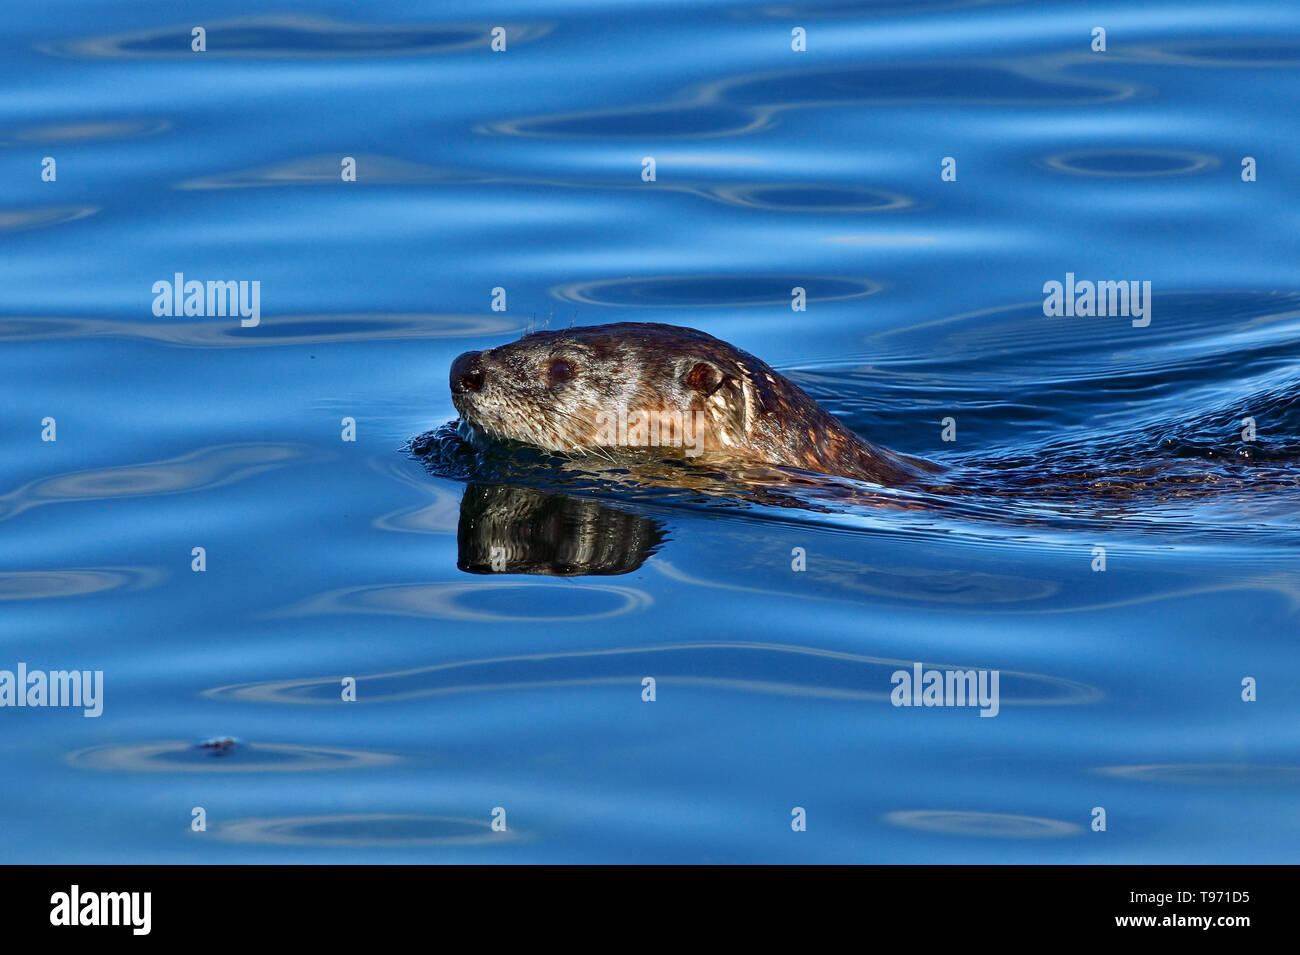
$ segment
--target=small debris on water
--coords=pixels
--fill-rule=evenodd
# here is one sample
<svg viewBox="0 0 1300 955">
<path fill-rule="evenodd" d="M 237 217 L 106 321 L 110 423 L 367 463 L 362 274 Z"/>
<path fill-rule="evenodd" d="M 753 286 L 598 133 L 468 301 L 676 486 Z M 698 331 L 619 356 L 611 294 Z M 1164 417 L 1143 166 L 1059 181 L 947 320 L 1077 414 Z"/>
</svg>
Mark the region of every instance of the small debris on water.
<svg viewBox="0 0 1300 955">
<path fill-rule="evenodd" d="M 205 750 L 215 756 L 225 755 L 233 750 L 237 744 L 237 739 L 230 737 L 214 737 L 197 744 L 198 748 Z"/>
</svg>

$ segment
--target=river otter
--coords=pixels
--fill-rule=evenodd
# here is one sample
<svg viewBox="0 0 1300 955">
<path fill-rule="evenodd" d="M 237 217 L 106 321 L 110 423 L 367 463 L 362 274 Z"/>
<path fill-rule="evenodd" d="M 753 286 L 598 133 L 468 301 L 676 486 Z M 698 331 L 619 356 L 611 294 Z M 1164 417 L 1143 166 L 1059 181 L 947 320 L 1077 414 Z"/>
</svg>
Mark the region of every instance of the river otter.
<svg viewBox="0 0 1300 955">
<path fill-rule="evenodd" d="M 452 400 L 463 421 L 496 438 L 512 439 L 562 453 L 606 453 L 619 448 L 656 446 L 710 463 L 750 463 L 783 466 L 892 486 L 909 483 L 937 466 L 874 446 L 853 433 L 795 384 L 755 357 L 699 330 L 656 323 L 619 323 L 593 327 L 535 332 L 505 346 L 461 354 L 450 367 Z"/>
</svg>

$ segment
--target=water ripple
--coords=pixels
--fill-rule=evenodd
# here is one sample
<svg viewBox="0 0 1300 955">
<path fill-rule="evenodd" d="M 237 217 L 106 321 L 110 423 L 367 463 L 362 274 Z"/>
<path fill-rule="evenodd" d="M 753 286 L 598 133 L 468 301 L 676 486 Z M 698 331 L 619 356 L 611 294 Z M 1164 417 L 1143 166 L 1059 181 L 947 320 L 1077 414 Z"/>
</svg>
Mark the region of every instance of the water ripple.
<svg viewBox="0 0 1300 955">
<path fill-rule="evenodd" d="M 445 54 L 489 47 L 492 27 L 504 25 L 511 45 L 531 42 L 551 31 L 549 25 L 469 24 L 443 25 L 347 23 L 310 15 L 272 15 L 237 18 L 201 24 L 207 33 L 205 57 L 344 58 L 364 58 Z M 193 23 L 72 41 L 37 45 L 39 51 L 56 56 L 82 58 L 128 58 L 135 59 L 188 58 L 196 55 L 191 48 Z"/>
<path fill-rule="evenodd" d="M 1133 88 L 1122 84 L 1073 78 L 1034 68 L 1033 63 L 980 64 L 945 63 L 900 66 L 847 68 L 843 66 L 808 70 L 765 73 L 727 79 L 706 87 L 701 98 L 765 111 L 822 106 L 917 103 L 1059 105 L 1107 102 L 1132 96 Z"/>
<path fill-rule="evenodd" d="M 892 104 L 1010 105 L 1068 106 L 1114 102 L 1135 96 L 1139 88 L 1131 84 L 1064 76 L 1049 62 L 1021 61 L 993 65 L 939 63 L 902 66 L 847 68 L 840 66 L 798 71 L 773 71 L 726 78 L 680 92 L 671 102 L 517 118 L 480 125 L 474 131 L 482 134 L 548 138 L 649 139 L 699 138 L 746 135 L 771 128 L 782 111 L 816 108 Z"/>
<path fill-rule="evenodd" d="M 0 209 L 0 232 L 13 232 L 61 224 L 89 217 L 101 210 L 98 206 L 48 206 L 23 209 Z"/>
<path fill-rule="evenodd" d="M 290 772 L 352 769 L 391 765 L 399 761 L 399 756 L 362 750 L 274 743 L 245 744 L 237 750 L 216 756 L 183 740 L 162 740 L 131 744 L 111 744 L 90 747 L 72 752 L 65 759 L 77 768 L 122 772 L 243 773 L 260 772 Z"/>
<path fill-rule="evenodd" d="M 729 205 L 762 210 L 787 212 L 849 213 L 880 212 L 898 210 L 914 205 L 914 201 L 905 196 L 880 190 L 831 184 L 814 185 L 770 183 L 707 187 L 699 189 L 699 193 Z"/>
<path fill-rule="evenodd" d="M 989 838 L 1034 839 L 1077 835 L 1084 830 L 1077 824 L 1060 820 L 1024 815 L 966 811 L 932 810 L 911 810 L 886 813 L 883 819 L 890 824 L 931 833 Z"/>
<path fill-rule="evenodd" d="M 102 141 L 115 142 L 158 134 L 171 128 L 170 121 L 154 118 L 138 119 L 99 119 L 50 123 L 26 127 L 7 133 L 0 133 L 0 145 L 24 145 L 35 143 L 62 145 Z"/>
<path fill-rule="evenodd" d="M 88 595 L 113 590 L 141 590 L 156 586 L 166 575 L 159 569 L 126 567 L 122 568 L 94 568 L 67 570 L 0 572 L 0 600 L 17 600 L 59 598 Z"/>
<path fill-rule="evenodd" d="M 770 126 L 770 119 L 754 110 L 708 103 L 681 105 L 665 105 L 593 110 L 559 115 L 520 118 L 483 124 L 475 128 L 475 132 L 487 135 L 560 139 L 589 138 L 602 140 L 651 138 L 658 140 L 748 135 Z"/>
<path fill-rule="evenodd" d="M 388 702 L 461 693 L 565 687 L 614 686 L 639 687 L 642 677 L 653 673 L 662 688 L 694 686 L 808 698 L 887 702 L 893 687 L 891 676 L 897 669 L 911 670 L 914 662 L 798 646 L 756 643 L 694 643 L 520 655 L 457 661 L 357 677 L 358 703 Z M 1093 686 L 1049 675 L 1003 669 L 1000 673 L 1000 702 L 1002 706 L 1048 706 L 1093 704 L 1104 695 Z M 337 705 L 340 676 L 233 684 L 203 691 L 205 697 L 255 703 Z M 926 668 L 967 669 L 971 667 L 926 661 Z"/>
<path fill-rule="evenodd" d="M 834 301 L 868 296 L 881 290 L 881 284 L 859 279 L 790 275 L 697 275 L 686 276 L 639 277 L 572 283 L 551 288 L 548 293 L 560 300 L 584 304 L 642 308 L 673 308 L 746 307 L 790 304 L 792 287 L 806 288 L 808 301 Z"/>
<path fill-rule="evenodd" d="M 1123 779 L 1155 784 L 1204 785 L 1300 785 L 1300 766 L 1239 763 L 1171 763 L 1165 764 L 1131 765 L 1100 767 L 1095 772 Z"/>
<path fill-rule="evenodd" d="M 508 842 L 520 838 L 516 830 L 493 831 L 488 820 L 451 816 L 371 813 L 356 814 L 310 815 L 241 819 L 226 823 L 214 832 L 217 837 L 229 841 L 271 845 L 364 848 L 430 846 L 458 846 Z"/>
<path fill-rule="evenodd" d="M 449 338 L 468 336 L 492 336 L 519 331 L 518 322 L 494 316 L 411 313 L 350 313 L 263 317 L 255 328 L 243 328 L 233 319 L 224 322 L 205 320 L 135 321 L 50 317 L 0 317 L 0 341 L 109 337 L 140 338 L 184 347 L 262 347 L 348 341 Z"/>
<path fill-rule="evenodd" d="M 1055 171 L 1079 176 L 1121 178 L 1141 178 L 1184 175 L 1216 168 L 1220 160 L 1210 155 L 1170 150 L 1138 149 L 1095 149 L 1056 154 L 1043 159 L 1042 164 Z"/>
<path fill-rule="evenodd" d="M 0 497 L 0 521 L 31 508 L 52 503 L 78 502 L 180 493 L 217 487 L 277 468 L 307 461 L 319 453 L 304 445 L 262 443 L 222 445 L 205 448 L 174 458 L 141 464 L 85 470 L 38 479 Z"/>
<path fill-rule="evenodd" d="M 186 180 L 174 187 L 183 190 L 200 190 L 303 185 L 340 185 L 341 153 L 330 153 L 299 158 L 249 169 L 209 175 Z M 432 166 L 377 154 L 349 153 L 356 162 L 357 184 L 380 184 L 409 185 L 427 183 L 464 183 L 488 181 L 490 176 Z"/>
<path fill-rule="evenodd" d="M 729 10 L 730 15 L 744 20 L 758 16 L 795 22 L 814 19 L 841 19 L 868 16 L 915 15 L 922 12 L 926 13 L 991 5 L 1007 5 L 1019 3 L 1024 0 L 838 0 L 834 2 L 795 6 L 780 4 L 774 4 L 755 9 L 744 7 Z"/>
<path fill-rule="evenodd" d="M 1265 37 L 1235 40 L 1217 36 L 1213 39 L 1171 43 L 1160 45 L 1141 45 L 1120 49 L 1111 55 L 1128 60 L 1163 65 L 1190 65 L 1206 67 L 1257 69 L 1300 66 L 1300 43 L 1291 38 Z"/>
<path fill-rule="evenodd" d="M 292 617 L 323 614 L 380 614 L 468 621 L 522 622 L 594 621 L 643 611 L 653 603 L 653 598 L 643 590 L 609 584 L 571 582 L 561 590 L 528 581 L 493 580 L 490 584 L 478 581 L 365 586 L 331 591 L 271 614 L 275 617 Z M 492 592 L 535 590 L 547 596 L 530 605 L 536 608 L 545 607 L 549 612 L 543 615 L 533 613 L 515 614 L 504 610 L 460 605 L 458 601 L 468 595 L 490 602 Z M 604 607 L 591 609 L 593 599 L 604 596 Z M 566 610 L 565 603 L 576 602 L 583 610 Z"/>
<path fill-rule="evenodd" d="M 377 529 L 387 531 L 428 534 L 456 534 L 460 518 L 460 502 L 462 495 L 441 486 L 431 484 L 410 473 L 395 460 L 372 461 L 372 466 L 383 475 L 413 489 L 422 497 L 432 499 L 427 503 L 412 507 L 404 507 L 377 517 L 370 524 Z"/>
</svg>

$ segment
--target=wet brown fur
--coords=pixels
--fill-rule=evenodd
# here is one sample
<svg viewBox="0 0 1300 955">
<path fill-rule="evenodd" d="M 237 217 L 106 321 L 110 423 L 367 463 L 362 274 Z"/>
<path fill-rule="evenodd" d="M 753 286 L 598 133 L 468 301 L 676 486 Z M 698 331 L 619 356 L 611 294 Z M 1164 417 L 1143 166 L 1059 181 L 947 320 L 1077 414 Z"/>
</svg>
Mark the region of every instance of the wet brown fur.
<svg viewBox="0 0 1300 955">
<path fill-rule="evenodd" d="M 462 419 L 491 435 L 526 442 L 549 450 L 568 453 L 609 453 L 608 443 L 601 442 L 600 415 L 615 415 L 621 406 L 631 414 L 650 411 L 686 415 L 704 411 L 700 462 L 765 463 L 889 485 L 905 484 L 936 466 L 873 446 L 852 432 L 795 384 L 752 355 L 699 330 L 657 323 L 621 323 L 535 333 L 494 349 L 463 355 L 452 365 L 452 399 Z M 457 380 L 469 370 L 482 373 L 479 390 L 457 388 Z"/>
</svg>

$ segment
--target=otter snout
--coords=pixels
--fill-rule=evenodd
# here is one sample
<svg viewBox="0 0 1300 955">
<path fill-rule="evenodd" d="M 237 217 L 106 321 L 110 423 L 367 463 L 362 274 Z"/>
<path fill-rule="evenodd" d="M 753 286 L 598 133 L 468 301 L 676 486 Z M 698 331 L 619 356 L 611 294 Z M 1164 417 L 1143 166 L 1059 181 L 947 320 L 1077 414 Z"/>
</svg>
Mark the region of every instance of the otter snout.
<svg viewBox="0 0 1300 955">
<path fill-rule="evenodd" d="M 474 392 L 478 392 L 483 388 L 486 376 L 482 366 L 482 351 L 473 351 L 461 354 L 453 361 L 450 371 L 450 386 L 453 396 Z"/>
</svg>

